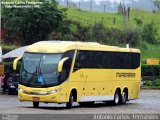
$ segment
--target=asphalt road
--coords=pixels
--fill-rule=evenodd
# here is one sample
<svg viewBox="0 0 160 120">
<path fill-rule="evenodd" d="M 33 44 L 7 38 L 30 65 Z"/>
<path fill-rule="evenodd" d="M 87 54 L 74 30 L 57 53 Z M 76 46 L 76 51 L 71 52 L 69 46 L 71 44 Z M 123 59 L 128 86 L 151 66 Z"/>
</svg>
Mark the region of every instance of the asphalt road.
<svg viewBox="0 0 160 120">
<path fill-rule="evenodd" d="M 65 108 L 65 104 L 60 104 L 48 103 L 50 104 L 41 103 L 39 108 L 36 109 L 32 107 L 32 103 L 28 102 L 19 102 L 16 95 L 0 95 L 0 113 L 3 114 L 160 114 L 160 90 L 141 90 L 140 97 L 138 98 L 140 99 L 128 101 L 126 105 L 113 106 L 109 104 L 111 103 L 106 104 L 102 103 L 98 103 L 95 105 L 91 107 L 82 107 L 77 103 L 74 104 L 74 108 L 72 109 L 67 109 Z"/>
</svg>

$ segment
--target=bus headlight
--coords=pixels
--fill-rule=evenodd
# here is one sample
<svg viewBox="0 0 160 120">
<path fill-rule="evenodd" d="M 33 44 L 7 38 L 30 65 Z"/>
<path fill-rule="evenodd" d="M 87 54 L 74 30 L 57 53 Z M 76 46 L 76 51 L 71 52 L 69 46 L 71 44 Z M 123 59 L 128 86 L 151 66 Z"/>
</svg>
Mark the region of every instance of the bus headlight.
<svg viewBox="0 0 160 120">
<path fill-rule="evenodd" d="M 58 88 L 52 91 L 49 91 L 48 94 L 52 94 L 56 92 L 58 92 L 62 89 L 60 88 Z"/>
<path fill-rule="evenodd" d="M 58 88 L 51 91 L 43 92 L 29 92 L 19 88 L 18 91 L 19 91 L 26 94 L 35 95 L 47 95 L 55 93 L 60 91 L 61 89 L 62 88 Z"/>
<path fill-rule="evenodd" d="M 24 92 L 24 90 L 20 88 L 18 88 L 19 93 L 20 92 Z"/>
</svg>

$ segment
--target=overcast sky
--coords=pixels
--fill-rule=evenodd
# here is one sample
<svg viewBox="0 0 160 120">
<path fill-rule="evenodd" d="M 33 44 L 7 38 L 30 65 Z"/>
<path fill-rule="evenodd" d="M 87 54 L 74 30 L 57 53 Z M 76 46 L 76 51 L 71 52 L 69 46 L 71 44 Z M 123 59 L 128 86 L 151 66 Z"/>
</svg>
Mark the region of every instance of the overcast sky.
<svg viewBox="0 0 160 120">
<path fill-rule="evenodd" d="M 95 4 L 99 4 L 100 1 L 110 1 L 112 3 L 117 2 L 118 3 L 122 2 L 126 4 L 131 4 L 132 2 L 133 1 L 137 1 L 139 0 L 93 0 L 97 3 Z M 91 1 L 89 0 L 69 0 L 72 1 L 76 2 L 83 1 Z"/>
</svg>

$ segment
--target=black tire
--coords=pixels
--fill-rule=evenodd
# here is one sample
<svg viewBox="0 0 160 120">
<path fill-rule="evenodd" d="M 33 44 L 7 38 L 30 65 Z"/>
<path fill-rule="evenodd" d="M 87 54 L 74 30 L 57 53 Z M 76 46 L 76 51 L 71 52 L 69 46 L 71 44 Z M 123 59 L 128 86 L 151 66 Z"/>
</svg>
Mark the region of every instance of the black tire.
<svg viewBox="0 0 160 120">
<path fill-rule="evenodd" d="M 34 108 L 38 108 L 39 106 L 39 102 L 33 102 L 33 106 Z"/>
<path fill-rule="evenodd" d="M 113 105 L 118 105 L 120 102 L 120 92 L 117 90 L 116 89 L 114 96 Z"/>
<path fill-rule="evenodd" d="M 12 93 L 10 89 L 8 89 L 8 95 L 12 95 Z"/>
<path fill-rule="evenodd" d="M 125 90 L 124 90 L 121 95 L 120 104 L 126 104 L 126 102 L 128 98 L 128 92 Z"/>
<path fill-rule="evenodd" d="M 5 90 L 3 88 L 2 90 L 2 94 L 5 94 Z"/>
<path fill-rule="evenodd" d="M 70 93 L 69 102 L 66 103 L 66 107 L 67 109 L 71 109 L 72 107 L 73 102 L 74 98 L 74 95 L 73 97 L 72 92 Z"/>
</svg>

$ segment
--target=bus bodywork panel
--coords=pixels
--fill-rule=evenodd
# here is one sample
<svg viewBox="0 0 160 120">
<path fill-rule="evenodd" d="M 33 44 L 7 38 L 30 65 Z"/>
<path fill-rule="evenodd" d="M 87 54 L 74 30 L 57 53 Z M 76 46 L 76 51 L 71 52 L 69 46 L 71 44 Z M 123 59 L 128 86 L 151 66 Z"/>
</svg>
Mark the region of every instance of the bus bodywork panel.
<svg viewBox="0 0 160 120">
<path fill-rule="evenodd" d="M 73 84 L 70 84 L 69 88 L 71 88 L 71 86 L 75 86 L 75 88 L 79 89 L 80 93 L 79 92 L 78 100 L 81 101 L 81 97 L 88 96 L 109 96 L 113 98 L 116 88 L 120 88 L 122 93 L 124 88 L 128 88 L 129 94 L 129 99 L 134 99 L 138 98 L 140 89 L 140 81 L 141 75 L 139 71 L 140 71 L 140 67 L 135 70 L 98 70 L 100 69 L 95 70 L 83 69 L 79 70 L 74 73 L 72 73 L 70 77 L 70 82 Z M 123 76 L 117 75 L 117 73 L 121 73 L 124 74 Z M 126 76 L 125 74 L 126 72 Z"/>
</svg>

